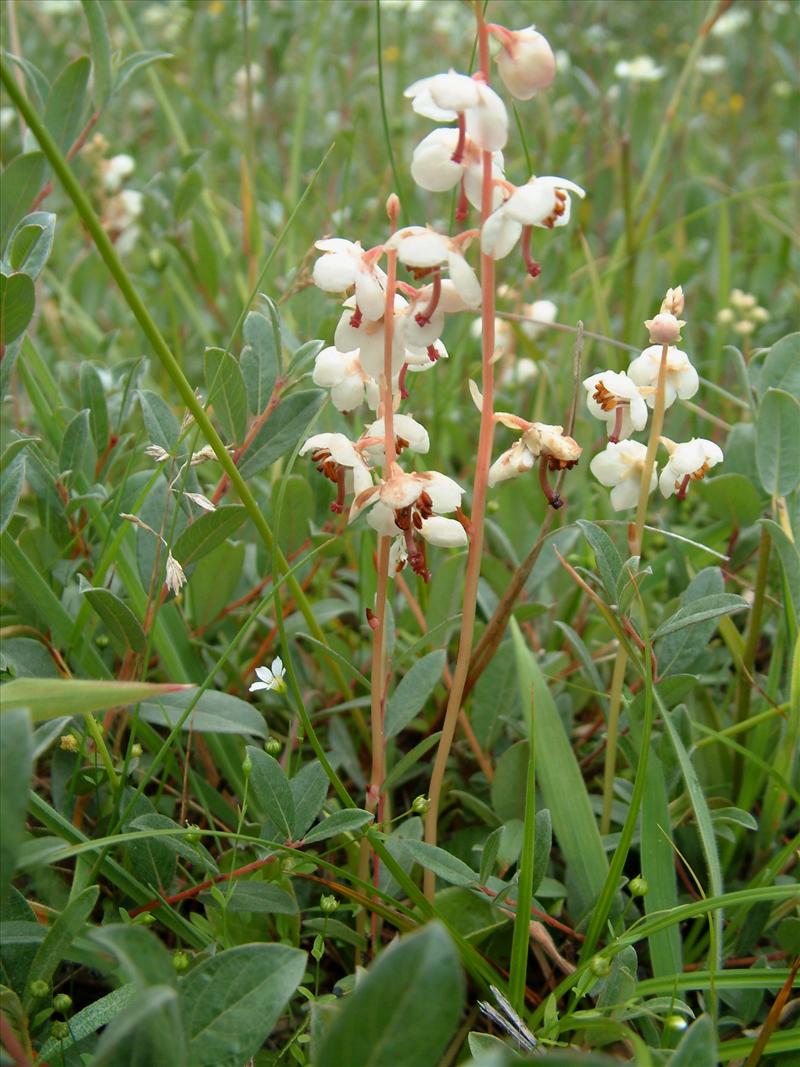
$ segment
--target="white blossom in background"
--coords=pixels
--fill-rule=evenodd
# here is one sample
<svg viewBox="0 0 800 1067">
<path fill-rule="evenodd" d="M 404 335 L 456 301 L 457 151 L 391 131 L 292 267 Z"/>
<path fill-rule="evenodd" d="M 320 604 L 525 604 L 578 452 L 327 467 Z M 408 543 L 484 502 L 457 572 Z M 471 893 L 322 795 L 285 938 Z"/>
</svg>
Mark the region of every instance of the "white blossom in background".
<svg viewBox="0 0 800 1067">
<path fill-rule="evenodd" d="M 329 506 L 334 513 L 344 512 L 346 495 L 350 493 L 357 496 L 373 486 L 371 471 L 363 456 L 361 449 L 342 433 L 320 433 L 308 438 L 301 447 L 299 454 L 304 455 L 311 451 L 313 460 L 318 471 L 337 486 L 337 499 Z"/>
<path fill-rule="evenodd" d="M 610 442 L 603 451 L 597 454 L 590 463 L 590 470 L 601 484 L 611 489 L 611 503 L 615 511 L 625 510 L 636 506 L 639 499 L 647 448 L 644 444 L 631 440 L 624 440 L 617 443 Z M 658 483 L 655 467 L 652 471 L 648 493 L 652 493 Z"/>
<path fill-rule="evenodd" d="M 715 75 L 724 72 L 727 68 L 727 61 L 724 56 L 715 54 L 699 56 L 696 63 L 696 68 L 701 74 L 708 75 Z"/>
<path fill-rule="evenodd" d="M 120 255 L 125 255 L 131 251 L 138 240 L 140 229 L 137 222 L 143 212 L 143 193 L 130 189 L 123 189 L 107 201 L 103 215 L 103 223 Z"/>
<path fill-rule="evenodd" d="M 496 58 L 498 72 L 506 88 L 517 100 L 530 100 L 537 92 L 549 86 L 554 79 L 556 72 L 556 59 L 548 42 L 542 34 L 538 33 L 533 25 L 519 31 L 513 31 L 495 24 L 490 24 L 486 27 L 499 41 L 502 47 Z"/>
<path fill-rule="evenodd" d="M 677 398 L 688 399 L 697 393 L 699 386 L 699 377 L 687 354 L 674 346 L 669 346 L 667 354 L 665 393 L 665 406 L 670 407 Z M 642 389 L 652 390 L 646 393 L 646 402 L 652 409 L 655 404 L 655 394 L 662 354 L 662 344 L 650 346 L 631 362 L 628 368 L 628 376 Z"/>
<path fill-rule="evenodd" d="M 255 669 L 255 673 L 258 680 L 252 683 L 249 688 L 250 692 L 265 690 L 280 693 L 286 691 L 285 669 L 280 657 L 275 657 L 272 662 L 271 667 L 262 666 Z"/>
<path fill-rule="evenodd" d="M 719 446 L 713 442 L 702 438 L 693 438 L 687 442 L 677 444 L 662 436 L 661 440 L 669 453 L 669 458 L 659 478 L 659 490 L 666 499 L 674 494 L 680 499 L 684 499 L 690 481 L 703 479 L 708 471 L 723 460 L 723 453 Z"/>
<path fill-rule="evenodd" d="M 547 331 L 547 325 L 556 321 L 558 310 L 557 305 L 549 299 L 541 299 L 523 306 L 522 313 L 526 318 L 521 323 L 522 332 L 533 341 Z"/>
<path fill-rule="evenodd" d="M 748 9 L 741 7 L 736 7 L 725 11 L 715 22 L 712 27 L 710 32 L 713 37 L 724 38 L 736 32 L 741 29 L 749 23 L 751 19 L 751 14 Z"/>
<path fill-rule="evenodd" d="M 587 405 L 590 415 L 608 423 L 610 441 L 617 441 L 630 437 L 632 433 L 644 429 L 648 416 L 647 404 L 639 386 L 623 372 L 619 373 L 609 370 L 596 373 L 582 381 L 587 393 Z"/>
<path fill-rule="evenodd" d="M 662 66 L 658 66 L 651 57 L 643 55 L 631 60 L 621 60 L 615 65 L 614 74 L 618 79 L 634 82 L 654 82 L 662 79 L 667 69 Z"/>
<path fill-rule="evenodd" d="M 125 179 L 131 175 L 135 168 L 135 160 L 129 154 L 118 154 L 107 160 L 101 160 L 100 168 L 104 189 L 109 194 L 113 194 L 119 191 Z"/>
</svg>

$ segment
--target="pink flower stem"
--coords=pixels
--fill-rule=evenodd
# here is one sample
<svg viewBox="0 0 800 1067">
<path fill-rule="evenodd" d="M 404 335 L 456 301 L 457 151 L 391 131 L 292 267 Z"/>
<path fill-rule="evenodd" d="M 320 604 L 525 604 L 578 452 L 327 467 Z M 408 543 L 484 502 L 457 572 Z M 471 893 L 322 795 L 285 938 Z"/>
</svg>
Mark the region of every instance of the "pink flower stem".
<svg viewBox="0 0 800 1067">
<path fill-rule="evenodd" d="M 429 786 L 430 807 L 426 815 L 425 840 L 434 846 L 437 841 L 439 808 L 444 777 L 462 702 L 473 642 L 477 594 L 483 543 L 485 510 L 494 426 L 493 413 L 493 371 L 495 307 L 495 279 L 493 258 L 482 254 L 480 259 L 482 295 L 482 400 L 480 430 L 472 499 L 472 527 L 465 578 L 462 620 L 458 650 L 448 701 Z M 482 173 L 481 218 L 484 223 L 492 211 L 492 152 L 482 151 Z M 475 4 L 478 27 L 480 72 L 488 85 L 490 71 L 488 31 L 479 4 Z M 427 899 L 433 900 L 435 888 L 435 875 L 427 869 L 424 874 L 424 888 Z"/>
</svg>

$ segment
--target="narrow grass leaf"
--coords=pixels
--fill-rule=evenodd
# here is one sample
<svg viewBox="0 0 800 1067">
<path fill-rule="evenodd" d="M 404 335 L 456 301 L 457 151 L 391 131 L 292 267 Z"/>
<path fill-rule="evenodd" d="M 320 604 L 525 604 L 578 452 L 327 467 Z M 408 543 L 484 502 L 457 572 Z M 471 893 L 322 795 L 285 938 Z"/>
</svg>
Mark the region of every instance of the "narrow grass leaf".
<svg viewBox="0 0 800 1067">
<path fill-rule="evenodd" d="M 18 708 L 2 715 L 0 722 L 0 899 L 4 903 L 15 870 L 19 849 L 24 837 L 28 790 L 33 770 L 33 737 L 30 715 L 26 708 Z"/>
<path fill-rule="evenodd" d="M 642 802 L 641 827 L 642 841 L 648 844 L 640 850 L 642 874 L 650 888 L 644 898 L 644 907 L 647 914 L 670 909 L 678 905 L 674 852 L 667 792 L 662 764 L 655 751 L 651 750 Z M 652 935 L 649 941 L 650 957 L 654 976 L 679 975 L 682 971 L 681 937 L 676 926 Z"/>
<path fill-rule="evenodd" d="M 168 684 L 44 678 L 18 678 L 7 683 L 0 688 L 3 715 L 13 708 L 27 707 L 36 722 L 56 717 L 95 713 L 117 707 L 122 707 L 165 694 L 169 694 L 186 687 Z"/>
</svg>

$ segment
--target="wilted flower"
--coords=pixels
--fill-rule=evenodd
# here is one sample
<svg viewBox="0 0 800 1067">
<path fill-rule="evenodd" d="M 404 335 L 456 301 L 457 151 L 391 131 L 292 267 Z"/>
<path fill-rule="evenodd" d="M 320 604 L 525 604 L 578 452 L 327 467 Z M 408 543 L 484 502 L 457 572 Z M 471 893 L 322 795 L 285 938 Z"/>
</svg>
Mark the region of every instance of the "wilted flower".
<svg viewBox="0 0 800 1067">
<path fill-rule="evenodd" d="M 582 453 L 582 448 L 573 438 L 565 434 L 562 426 L 531 422 L 511 413 L 499 412 L 494 415 L 495 420 L 522 433 L 520 439 L 494 462 L 489 470 L 488 483 L 490 487 L 531 470 L 538 458 L 540 484 L 552 508 L 560 508 L 564 502 L 552 489 L 547 480 L 547 471 L 570 469 L 577 464 Z M 479 395 L 474 389 L 473 398 L 478 406 Z"/>
<path fill-rule="evenodd" d="M 651 57 L 644 55 L 631 60 L 621 60 L 615 65 L 614 73 L 617 78 L 634 82 L 653 82 L 661 79 L 667 68 L 657 65 Z"/>
<path fill-rule="evenodd" d="M 604 420 L 609 425 L 609 439 L 614 442 L 630 437 L 631 433 L 644 429 L 647 421 L 647 406 L 639 386 L 623 372 L 603 371 L 590 376 L 582 382 L 587 392 L 587 406 L 590 413 L 596 418 Z"/>
<path fill-rule="evenodd" d="M 165 583 L 167 587 L 173 594 L 177 595 L 187 580 L 186 576 L 181 566 L 168 550 L 166 565 L 166 570 Z"/>
<path fill-rule="evenodd" d="M 687 354 L 673 346 L 669 346 L 667 353 L 665 388 L 665 407 L 671 406 L 677 398 L 688 399 L 695 395 L 699 387 L 699 377 Z M 651 409 L 655 404 L 655 389 L 658 379 L 663 345 L 650 345 L 628 366 L 628 375 L 640 388 L 653 390 L 646 394 L 646 400 Z"/>
<path fill-rule="evenodd" d="M 647 450 L 645 445 L 636 441 L 624 440 L 619 442 L 610 442 L 603 451 L 595 456 L 590 463 L 590 470 L 601 484 L 612 489 L 610 495 L 612 506 L 616 511 L 624 510 L 636 506 L 639 499 Z M 648 493 L 652 492 L 657 482 L 655 467 L 652 469 Z"/>
<path fill-rule="evenodd" d="M 345 496 L 349 491 L 357 495 L 372 486 L 372 474 L 359 448 L 342 433 L 321 433 L 312 436 L 304 442 L 300 450 L 300 456 L 310 452 L 319 472 L 338 487 L 337 499 L 329 506 L 334 513 L 341 513 L 344 509 Z"/>
<path fill-rule="evenodd" d="M 261 690 L 269 690 L 279 693 L 284 692 L 286 688 L 285 675 L 285 669 L 280 657 L 275 657 L 272 662 L 271 668 L 264 666 L 258 667 L 254 670 L 258 680 L 252 683 L 249 688 L 250 693 Z"/>
<path fill-rule="evenodd" d="M 666 498 L 674 494 L 679 499 L 683 499 L 691 481 L 703 479 L 708 471 L 723 460 L 723 454 L 718 445 L 709 440 L 694 438 L 687 442 L 677 444 L 662 436 L 661 441 L 669 451 L 669 459 L 659 478 L 659 487 L 662 495 Z"/>
<path fill-rule="evenodd" d="M 157 444 L 149 444 L 144 450 L 144 454 L 155 460 L 158 464 L 165 462 L 170 458 L 170 453 Z"/>
<path fill-rule="evenodd" d="M 508 91 L 517 99 L 527 100 L 552 83 L 556 72 L 556 60 L 551 48 L 544 36 L 537 32 L 533 25 L 519 31 L 513 31 L 495 24 L 488 24 L 487 29 L 501 42 L 502 48 L 496 59 L 499 74 Z"/>
</svg>

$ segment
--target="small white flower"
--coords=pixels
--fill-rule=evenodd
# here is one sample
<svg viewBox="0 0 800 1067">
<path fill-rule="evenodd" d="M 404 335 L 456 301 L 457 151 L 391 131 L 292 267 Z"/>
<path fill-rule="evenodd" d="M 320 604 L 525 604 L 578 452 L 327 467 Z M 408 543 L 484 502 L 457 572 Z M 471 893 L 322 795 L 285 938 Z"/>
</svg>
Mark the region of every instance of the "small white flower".
<svg viewBox="0 0 800 1067">
<path fill-rule="evenodd" d="M 523 186 L 516 188 L 504 204 L 492 213 L 481 230 L 481 246 L 484 253 L 495 259 L 501 259 L 509 254 L 522 235 L 524 226 L 535 226 L 550 229 L 568 224 L 571 211 L 570 191 L 583 198 L 586 192 L 579 186 L 568 179 L 552 176 L 533 177 Z"/>
<path fill-rule="evenodd" d="M 104 187 L 107 193 L 112 194 L 119 191 L 124 180 L 132 174 L 135 168 L 135 161 L 129 154 L 119 154 L 101 162 L 101 170 Z"/>
<path fill-rule="evenodd" d="M 454 160 L 459 144 L 459 130 L 452 128 L 442 128 L 431 131 L 415 148 L 410 169 L 414 181 L 422 188 L 432 192 L 443 192 L 454 188 L 463 181 L 464 192 L 470 204 L 477 209 L 481 208 L 482 165 L 480 148 L 469 138 L 465 136 L 460 160 Z M 493 152 L 492 179 L 504 180 L 502 151 Z M 503 202 L 502 188 L 495 187 L 493 191 L 493 207 L 497 207 Z"/>
<path fill-rule="evenodd" d="M 352 411 L 363 403 L 365 399 L 372 408 L 377 406 L 379 390 L 377 384 L 364 370 L 359 359 L 359 349 L 343 352 L 333 345 L 322 350 L 316 358 L 312 379 L 316 385 L 331 389 L 331 399 L 334 405 L 339 411 L 346 412 Z"/>
<path fill-rule="evenodd" d="M 397 231 L 387 243 L 386 248 L 396 248 L 399 262 L 413 270 L 428 270 L 447 265 L 452 284 L 466 307 L 475 308 L 481 304 L 481 286 L 476 274 L 463 255 L 462 248 L 465 242 L 455 240 L 437 233 L 428 227 L 410 226 Z M 441 294 L 434 291 L 437 306 Z"/>
<path fill-rule="evenodd" d="M 523 306 L 522 311 L 526 318 L 521 324 L 522 332 L 531 339 L 535 339 L 547 331 L 547 324 L 555 322 L 558 311 L 557 305 L 552 301 L 545 298 Z"/>
<path fill-rule="evenodd" d="M 519 31 L 511 31 L 503 27 L 492 24 L 487 27 L 500 41 L 502 48 L 496 59 L 499 75 L 508 90 L 516 99 L 529 100 L 540 90 L 548 87 L 553 81 L 556 71 L 556 60 L 548 41 L 532 26 Z"/>
<path fill-rule="evenodd" d="M 425 454 L 429 451 L 430 443 L 428 432 L 423 425 L 407 414 L 395 413 L 393 417 L 393 424 L 396 451 L 399 456 L 406 449 L 419 454 Z M 376 443 L 364 446 L 364 451 L 373 466 L 383 465 L 385 459 L 384 444 Z M 369 425 L 364 432 L 364 438 L 374 438 L 381 442 L 385 437 L 385 419 L 381 418 Z"/>
<path fill-rule="evenodd" d="M 631 60 L 622 60 L 617 63 L 614 69 L 615 76 L 619 79 L 635 82 L 652 82 L 660 80 L 666 72 L 666 68 L 657 65 L 651 57 L 644 55 Z"/>
<path fill-rule="evenodd" d="M 611 503 L 615 511 L 625 510 L 636 506 L 639 499 L 647 448 L 643 443 L 630 440 L 624 440 L 617 443 L 610 442 L 604 450 L 594 457 L 590 464 L 590 470 L 602 485 L 611 488 Z M 655 465 L 651 475 L 648 493 L 653 491 L 657 483 Z"/>
<path fill-rule="evenodd" d="M 711 35 L 715 37 L 726 37 L 736 32 L 750 22 L 751 14 L 747 8 L 741 8 L 730 9 L 724 12 L 711 28 Z"/>
<path fill-rule="evenodd" d="M 587 392 L 587 406 L 591 415 L 606 422 L 609 427 L 609 436 L 612 441 L 618 441 L 630 437 L 631 433 L 643 429 L 647 421 L 647 405 L 638 385 L 623 372 L 604 371 L 595 374 L 584 380 L 583 384 Z"/>
<path fill-rule="evenodd" d="M 538 377 L 539 371 L 536 362 L 528 357 L 516 358 L 505 370 L 501 380 L 503 385 L 524 385 L 533 381 Z"/>
<path fill-rule="evenodd" d="M 168 552 L 166 564 L 166 570 L 165 583 L 168 589 L 176 595 L 179 593 L 182 587 L 187 581 L 186 576 L 181 566 L 175 558 Z"/>
<path fill-rule="evenodd" d="M 352 493 L 357 496 L 373 486 L 372 475 L 360 449 L 342 433 L 321 433 L 312 436 L 303 443 L 299 454 L 304 455 L 310 452 L 319 472 L 338 487 L 337 500 L 329 506 L 334 513 L 341 513 L 344 509 L 345 494 Z"/>
<path fill-rule="evenodd" d="M 271 668 L 264 666 L 254 669 L 258 680 L 250 685 L 249 691 L 269 690 L 279 693 L 286 691 L 285 669 L 279 656 L 272 660 Z"/>
<path fill-rule="evenodd" d="M 380 247 L 365 253 L 360 243 L 338 238 L 316 241 L 315 247 L 325 254 L 315 261 L 312 275 L 314 283 L 325 292 L 345 293 L 354 288 L 357 308 L 364 317 L 373 321 L 380 319 L 384 314 L 385 302 L 384 284 L 387 276 L 377 265 L 377 259 L 382 251 Z"/>
<path fill-rule="evenodd" d="M 661 440 L 671 455 L 659 478 L 659 488 L 665 499 L 674 494 L 682 500 L 685 496 L 690 481 L 703 479 L 708 471 L 723 460 L 722 450 L 715 443 L 705 439 L 694 438 L 687 442 L 676 444 L 663 436 Z"/>
<path fill-rule="evenodd" d="M 374 380 L 379 381 L 384 371 L 384 348 L 385 328 L 384 319 L 370 320 L 358 314 L 355 298 L 350 297 L 343 305 L 345 309 L 337 325 L 334 335 L 335 347 L 342 352 L 352 352 L 358 348 L 358 358 L 361 368 Z M 392 338 L 392 375 L 398 374 L 404 361 L 404 350 L 407 337 L 409 304 L 399 293 L 394 300 L 394 328 Z M 444 312 L 437 312 L 424 331 L 419 331 L 419 344 L 425 345 L 436 340 L 444 327 Z"/>
<path fill-rule="evenodd" d="M 697 70 L 702 74 L 709 75 L 714 75 L 719 74 L 726 70 L 727 66 L 727 61 L 725 57 L 721 55 L 712 54 L 698 57 L 696 65 Z"/>
<path fill-rule="evenodd" d="M 699 377 L 687 354 L 671 345 L 667 352 L 665 391 L 665 406 L 670 407 L 677 398 L 688 399 L 697 393 L 699 386 Z M 646 401 L 652 409 L 655 404 L 655 389 L 657 384 L 662 353 L 662 345 L 652 345 L 645 349 L 628 367 L 628 376 L 641 388 L 648 388 L 653 390 L 646 395 Z"/>
<path fill-rule="evenodd" d="M 452 121 L 458 119 L 463 122 L 466 134 L 480 149 L 494 152 L 503 149 L 507 139 L 508 117 L 502 100 L 484 81 L 451 71 L 416 81 L 403 93 L 407 98 L 411 98 L 413 109 L 419 114 L 437 121 Z"/>
</svg>

